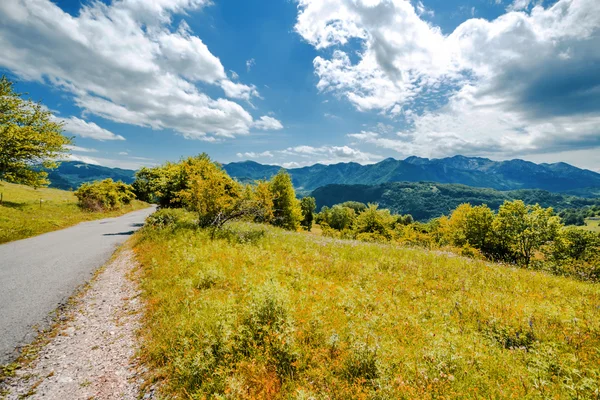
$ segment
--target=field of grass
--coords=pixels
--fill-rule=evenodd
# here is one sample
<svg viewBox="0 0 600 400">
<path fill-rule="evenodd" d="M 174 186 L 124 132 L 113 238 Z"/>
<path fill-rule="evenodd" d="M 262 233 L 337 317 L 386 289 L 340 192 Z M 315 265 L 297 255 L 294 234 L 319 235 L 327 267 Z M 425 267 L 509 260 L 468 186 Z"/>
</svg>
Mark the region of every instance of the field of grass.
<svg viewBox="0 0 600 400">
<path fill-rule="evenodd" d="M 135 201 L 130 205 L 120 210 L 103 213 L 87 212 L 78 207 L 76 198 L 72 192 L 54 189 L 43 188 L 37 190 L 26 186 L 0 182 L 0 193 L 2 193 L 2 202 L 0 206 L 0 243 L 21 239 L 74 225 L 80 222 L 116 216 L 138 209 L 147 207 L 146 203 Z"/>
<path fill-rule="evenodd" d="M 596 232 L 600 233 L 600 217 L 595 217 L 594 219 L 590 218 L 586 219 L 586 225 L 581 228 L 594 232 Z"/>
<path fill-rule="evenodd" d="M 388 245 L 330 239 L 314 235 L 286 232 L 267 226 L 237 223 L 221 238 L 211 241 L 207 232 L 183 225 L 163 229 L 146 227 L 138 234 L 135 249 L 143 269 L 141 282 L 148 308 L 142 331 L 142 356 L 156 380 L 161 381 L 164 398 L 199 399 L 444 399 L 455 398 L 478 399 L 597 399 L 600 395 L 600 286 L 528 270 L 517 269 L 437 252 Z"/>
</svg>

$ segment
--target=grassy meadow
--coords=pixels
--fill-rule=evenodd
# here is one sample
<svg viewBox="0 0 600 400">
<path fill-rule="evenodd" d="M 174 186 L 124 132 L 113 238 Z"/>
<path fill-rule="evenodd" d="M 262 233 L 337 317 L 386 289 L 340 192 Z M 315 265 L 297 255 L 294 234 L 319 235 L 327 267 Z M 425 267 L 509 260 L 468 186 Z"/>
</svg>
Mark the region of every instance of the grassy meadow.
<svg viewBox="0 0 600 400">
<path fill-rule="evenodd" d="M 434 251 L 390 245 L 333 239 L 304 233 L 292 233 L 264 225 L 235 223 L 216 240 L 209 240 L 209 233 L 182 222 L 175 227 L 146 227 L 136 235 L 135 251 L 142 265 L 142 287 L 148 307 L 144 322 L 141 355 L 152 373 L 150 380 L 160 382 L 163 398 L 200 399 L 445 399 L 592 399 L 600 397 L 600 289 L 598 285 Z"/>
<path fill-rule="evenodd" d="M 130 205 L 117 211 L 105 212 L 91 212 L 83 210 L 77 205 L 77 199 L 72 192 L 55 189 L 44 188 L 36 189 L 26 186 L 8 183 L 0 181 L 0 191 L 3 200 L 0 206 L 0 243 L 26 238 L 47 232 L 64 228 L 85 221 L 117 216 L 128 212 L 147 207 L 146 203 L 135 201 Z"/>
<path fill-rule="evenodd" d="M 600 217 L 597 217 L 593 218 L 589 218 L 585 220 L 586 225 L 581 228 L 594 232 L 596 232 L 600 233 Z"/>
</svg>

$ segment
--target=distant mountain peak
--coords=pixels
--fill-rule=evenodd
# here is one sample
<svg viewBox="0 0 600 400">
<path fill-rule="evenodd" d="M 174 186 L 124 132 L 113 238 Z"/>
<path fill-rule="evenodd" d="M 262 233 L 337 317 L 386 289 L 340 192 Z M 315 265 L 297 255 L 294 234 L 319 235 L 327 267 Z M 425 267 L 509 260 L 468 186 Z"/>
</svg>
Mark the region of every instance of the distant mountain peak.
<svg viewBox="0 0 600 400">
<path fill-rule="evenodd" d="M 431 159 L 415 156 L 400 160 L 387 158 L 375 164 L 362 165 L 351 162 L 328 165 L 317 164 L 300 168 L 288 169 L 296 187 L 308 191 L 330 184 L 360 184 L 369 185 L 403 181 L 414 182 L 422 181 L 463 184 L 474 187 L 492 188 L 497 190 L 542 189 L 549 191 L 591 196 L 600 191 L 600 174 L 575 167 L 565 163 L 547 164 L 536 164 L 532 162 L 521 160 L 494 161 L 486 158 L 457 155 L 449 158 Z M 244 180 L 267 179 L 278 172 L 281 167 L 256 163 L 249 164 L 231 163 L 223 166 L 231 176 Z"/>
</svg>

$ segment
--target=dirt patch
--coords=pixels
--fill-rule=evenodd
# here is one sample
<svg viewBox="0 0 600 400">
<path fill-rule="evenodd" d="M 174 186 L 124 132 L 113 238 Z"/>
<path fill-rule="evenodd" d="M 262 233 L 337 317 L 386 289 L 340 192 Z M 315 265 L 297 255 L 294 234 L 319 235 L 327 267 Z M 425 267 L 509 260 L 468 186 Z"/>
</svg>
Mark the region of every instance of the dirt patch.
<svg viewBox="0 0 600 400">
<path fill-rule="evenodd" d="M 130 279 L 130 274 L 134 271 L 136 263 L 132 250 L 124 250 L 97 276 L 75 306 L 72 319 L 61 325 L 56 335 L 40 350 L 36 360 L 15 371 L 15 376 L 5 381 L 0 396 L 4 395 L 6 399 L 19 399 L 25 397 L 29 399 L 137 399 L 143 379 L 142 374 L 137 367 L 136 353 L 137 349 L 136 333 L 140 326 L 141 313 L 143 309 L 139 290 L 136 283 Z"/>
</svg>

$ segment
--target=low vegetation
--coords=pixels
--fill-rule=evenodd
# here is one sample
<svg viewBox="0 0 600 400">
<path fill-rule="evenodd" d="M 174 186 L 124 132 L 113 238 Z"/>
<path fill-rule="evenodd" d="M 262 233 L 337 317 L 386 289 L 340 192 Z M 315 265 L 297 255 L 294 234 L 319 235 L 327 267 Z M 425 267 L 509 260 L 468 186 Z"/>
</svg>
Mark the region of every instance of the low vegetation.
<svg viewBox="0 0 600 400">
<path fill-rule="evenodd" d="M 0 243 L 21 239 L 74 225 L 80 222 L 103 218 L 118 216 L 131 211 L 147 207 L 147 204 L 136 200 L 121 208 L 105 212 L 91 212 L 84 209 L 78 204 L 78 200 L 73 192 L 45 188 L 35 189 L 31 187 L 3 182 L 0 182 L 0 191 L 2 198 L 0 205 Z"/>
<path fill-rule="evenodd" d="M 518 265 L 525 268 L 545 270 L 560 275 L 566 275 L 595 282 L 600 281 L 600 234 L 573 227 L 564 227 L 559 216 L 555 215 L 552 208 L 544 208 L 537 205 L 527 205 L 520 200 L 504 202 L 496 213 L 485 205 L 473 206 L 467 203 L 459 206 L 449 215 L 423 223 L 413 221 L 410 215 L 392 215 L 388 209 L 379 209 L 377 205 L 371 204 L 362 208 L 350 207 L 348 203 L 323 208 L 316 218 L 321 227 L 322 234 L 330 237 L 392 243 L 451 251 L 461 255 Z"/>
<path fill-rule="evenodd" d="M 165 207 L 149 218 L 134 247 L 143 267 L 142 283 L 147 305 L 141 355 L 150 366 L 151 380 L 160 380 L 164 398 L 276 399 L 549 398 L 598 398 L 600 391 L 600 286 L 594 283 L 600 276 L 600 235 L 577 228 L 565 228 L 552 209 L 517 201 L 505 201 L 496 213 L 486 206 L 459 205 L 449 216 L 422 223 L 371 204 L 348 202 L 324 209 L 314 216 L 315 202 L 313 198 L 296 199 L 289 175 L 282 171 L 267 181 L 243 184 L 233 180 L 205 154 L 140 172 L 135 187 L 141 198 L 154 199 Z M 494 265 L 485 258 L 503 262 Z"/>
<path fill-rule="evenodd" d="M 546 208 L 551 207 L 558 212 L 568 209 L 582 209 L 596 207 L 600 210 L 600 198 L 586 198 L 534 189 L 503 191 L 486 188 L 481 188 L 457 184 L 447 184 L 428 182 L 396 182 L 377 185 L 329 185 L 314 190 L 311 195 L 315 198 L 319 209 L 323 206 L 331 206 L 351 200 L 365 203 L 377 203 L 381 208 L 385 208 L 396 214 L 410 214 L 416 220 L 423 222 L 449 214 L 460 205 L 466 203 L 476 206 L 485 204 L 496 212 L 505 201 L 521 200 L 527 204 L 538 204 Z M 565 224 L 572 225 L 571 221 Z"/>
<path fill-rule="evenodd" d="M 93 211 L 109 211 L 118 210 L 130 204 L 135 198 L 132 186 L 126 184 L 122 182 L 116 182 L 109 178 L 101 181 L 88 182 L 81 185 L 74 193 L 78 200 L 80 207 L 86 210 Z"/>
<path fill-rule="evenodd" d="M 180 210 L 162 210 L 163 216 L 142 230 L 135 248 L 142 265 L 144 295 L 148 305 L 141 352 L 155 379 L 162 383 L 163 397 L 189 399 L 219 398 L 226 399 L 325 399 L 541 398 L 596 399 L 600 393 L 600 289 L 598 285 L 439 252 L 384 243 L 371 243 L 288 232 L 268 225 L 238 222 L 229 225 L 212 241 L 209 230 L 198 228 L 195 214 Z M 365 217 L 360 226 L 377 223 Z"/>
</svg>

